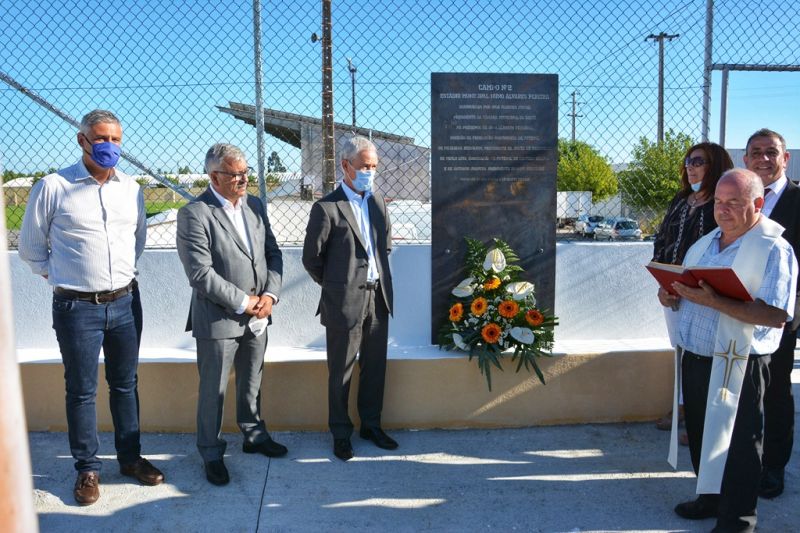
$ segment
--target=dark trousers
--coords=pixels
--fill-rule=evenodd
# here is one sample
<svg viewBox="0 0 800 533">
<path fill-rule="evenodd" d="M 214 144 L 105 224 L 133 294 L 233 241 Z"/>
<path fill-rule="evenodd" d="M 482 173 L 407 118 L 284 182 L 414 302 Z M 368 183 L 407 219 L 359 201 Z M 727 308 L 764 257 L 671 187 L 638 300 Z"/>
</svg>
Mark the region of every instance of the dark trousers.
<svg viewBox="0 0 800 533">
<path fill-rule="evenodd" d="M 764 469 L 783 470 L 788 463 L 792 453 L 795 415 L 795 409 L 792 391 L 791 373 L 794 365 L 794 353 L 796 342 L 796 331 L 786 328 L 783 333 L 780 345 L 777 351 L 772 354 L 769 366 L 769 378 L 764 397 L 764 442 L 763 465 Z"/>
<path fill-rule="evenodd" d="M 710 500 L 718 500 L 719 509 L 717 525 L 724 530 L 741 530 L 755 526 L 763 437 L 763 400 L 769 356 L 748 359 L 730 445 L 719 496 L 705 495 Z M 690 352 L 685 352 L 682 361 L 682 381 L 686 428 L 689 439 L 690 456 L 695 473 L 699 472 L 699 467 L 710 375 L 713 358 L 698 356 Z"/>
<path fill-rule="evenodd" d="M 386 366 L 388 331 L 388 309 L 379 290 L 368 290 L 361 323 L 352 329 L 339 328 L 329 324 L 326 329 L 327 359 L 329 374 L 328 389 L 329 411 L 329 428 L 335 439 L 349 438 L 353 430 L 353 425 L 348 412 L 348 402 L 352 370 L 358 353 L 359 372 L 358 411 L 362 427 L 380 428 L 383 402 Z"/>
<path fill-rule="evenodd" d="M 223 459 L 227 444 L 221 433 L 224 402 L 231 368 L 235 368 L 236 402 L 236 420 L 246 442 L 253 444 L 265 441 L 269 436 L 260 412 L 261 398 L 261 386 L 265 354 L 267 343 L 267 332 L 257 337 L 248 328 L 242 337 L 227 339 L 196 339 L 197 349 L 197 363 L 199 375 L 199 388 L 197 408 L 197 445 L 199 453 L 205 462 Z"/>
<path fill-rule="evenodd" d="M 97 456 L 99 446 L 96 417 L 96 397 L 98 382 L 98 360 L 101 346 L 105 357 L 105 377 L 109 387 L 110 407 L 114 428 L 117 459 L 122 464 L 132 463 L 140 456 L 139 404 L 137 385 L 138 352 L 142 320 L 142 312 L 138 289 L 133 292 L 111 303 L 99 304 L 71 299 L 54 294 L 52 306 L 53 324 L 63 361 L 66 393 L 66 412 L 70 447 L 77 472 L 100 471 L 101 463 Z"/>
</svg>

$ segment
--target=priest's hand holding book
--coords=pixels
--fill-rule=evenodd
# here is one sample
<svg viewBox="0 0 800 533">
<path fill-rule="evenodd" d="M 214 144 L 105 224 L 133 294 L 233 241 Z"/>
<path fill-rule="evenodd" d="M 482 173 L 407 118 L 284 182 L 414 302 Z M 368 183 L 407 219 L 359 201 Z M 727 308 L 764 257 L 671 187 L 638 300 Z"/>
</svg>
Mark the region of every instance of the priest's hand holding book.
<svg viewBox="0 0 800 533">
<path fill-rule="evenodd" d="M 660 284 L 658 295 L 661 304 L 676 310 L 680 299 L 684 298 L 697 304 L 707 306 L 736 319 L 742 322 L 770 327 L 782 328 L 788 317 L 784 311 L 752 297 L 731 268 L 685 267 L 652 262 L 645 266 Z"/>
</svg>

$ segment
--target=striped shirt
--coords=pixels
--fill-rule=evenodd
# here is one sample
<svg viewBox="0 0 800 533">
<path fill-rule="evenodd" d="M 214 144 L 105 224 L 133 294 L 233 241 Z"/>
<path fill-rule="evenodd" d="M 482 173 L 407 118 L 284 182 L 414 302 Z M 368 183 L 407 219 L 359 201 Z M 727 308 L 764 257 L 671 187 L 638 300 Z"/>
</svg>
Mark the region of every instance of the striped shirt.
<svg viewBox="0 0 800 533">
<path fill-rule="evenodd" d="M 796 285 L 798 266 L 792 247 L 783 239 L 779 238 L 769 254 L 762 283 L 754 297 L 773 307 L 786 311 L 789 322 L 794 311 L 795 297 L 793 289 Z M 709 307 L 697 304 L 685 299 L 681 299 L 679 313 L 679 345 L 685 349 L 698 355 L 711 356 L 714 351 L 714 344 L 720 312 Z M 720 230 L 716 229 L 717 234 L 698 263 L 699 266 L 713 266 L 730 267 L 741 245 L 742 236 L 720 252 L 719 247 Z M 777 350 L 784 329 L 755 325 L 750 354 L 770 354 Z"/>
<path fill-rule="evenodd" d="M 19 255 L 31 268 L 35 274 L 47 276 L 51 285 L 77 291 L 94 292 L 113 290 L 126 286 L 136 275 L 136 261 L 143 251 L 146 238 L 145 206 L 141 189 L 133 178 L 115 169 L 113 174 L 102 186 L 93 178 L 82 161 L 44 177 L 33 186 L 25 212 L 19 241 Z"/>
</svg>

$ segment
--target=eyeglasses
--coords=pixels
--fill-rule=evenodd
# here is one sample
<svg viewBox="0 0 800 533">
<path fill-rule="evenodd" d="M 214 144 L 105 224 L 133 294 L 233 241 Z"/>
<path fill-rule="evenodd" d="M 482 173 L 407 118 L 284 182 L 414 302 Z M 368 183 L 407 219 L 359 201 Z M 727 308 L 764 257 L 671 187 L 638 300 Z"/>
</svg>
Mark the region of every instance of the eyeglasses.
<svg viewBox="0 0 800 533">
<path fill-rule="evenodd" d="M 693 158 L 687 157 L 684 163 L 686 167 L 700 167 L 708 163 L 703 157 L 698 156 Z"/>
<path fill-rule="evenodd" d="M 247 179 L 249 175 L 254 174 L 254 169 L 251 167 L 247 167 L 246 171 L 239 173 L 234 173 L 217 170 L 212 172 L 220 174 L 228 178 L 229 181 L 238 181 L 242 179 Z"/>
</svg>

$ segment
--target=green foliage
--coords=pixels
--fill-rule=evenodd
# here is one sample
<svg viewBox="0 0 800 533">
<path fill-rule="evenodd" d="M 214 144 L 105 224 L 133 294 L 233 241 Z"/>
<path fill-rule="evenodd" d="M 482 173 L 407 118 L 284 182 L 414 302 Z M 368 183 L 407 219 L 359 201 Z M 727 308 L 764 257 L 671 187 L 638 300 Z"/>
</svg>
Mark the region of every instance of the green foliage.
<svg viewBox="0 0 800 533">
<path fill-rule="evenodd" d="M 607 160 L 588 144 L 580 141 L 571 141 L 560 138 L 558 142 L 559 158 L 557 172 L 557 190 L 562 191 L 591 191 L 594 201 L 606 199 L 616 194 L 618 189 L 617 181 L 613 171 Z"/>
<path fill-rule="evenodd" d="M 270 155 L 267 160 L 267 172 L 286 172 L 286 168 L 284 164 L 283 164 L 279 155 L 276 151 L 272 151 Z"/>
<path fill-rule="evenodd" d="M 659 144 L 642 137 L 633 152 L 633 160 L 627 169 L 619 173 L 619 180 L 624 202 L 629 205 L 656 211 L 665 209 L 680 188 L 680 171 L 685 153 L 694 142 L 690 136 L 682 133 L 675 134 L 671 129 L 665 135 L 663 143 Z"/>
<path fill-rule="evenodd" d="M 191 167 L 185 166 L 181 167 L 179 167 L 177 171 L 177 174 L 191 174 L 192 172 L 190 168 Z"/>
</svg>

